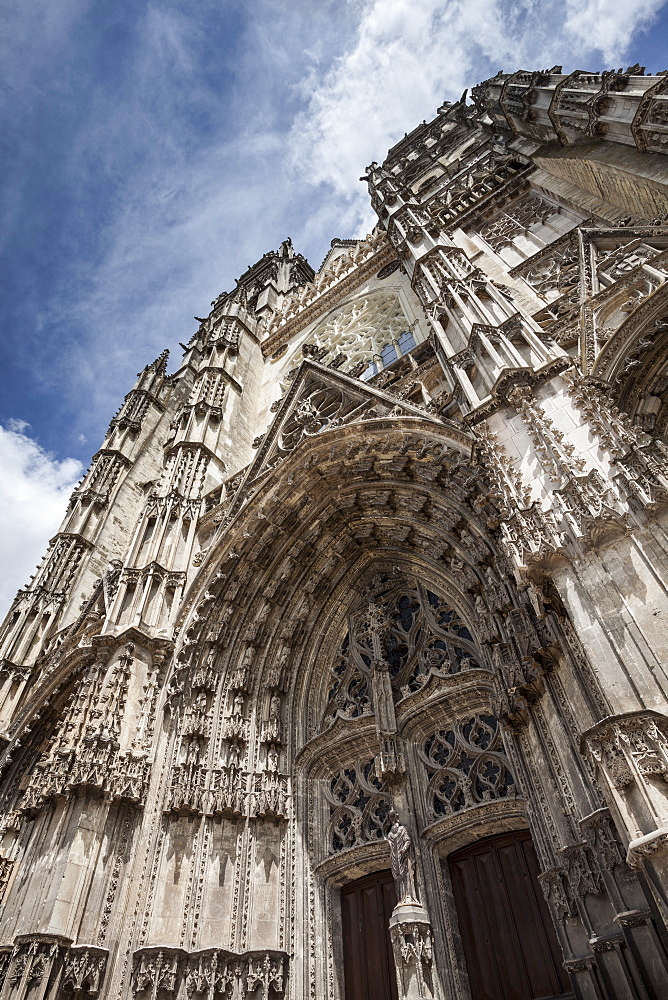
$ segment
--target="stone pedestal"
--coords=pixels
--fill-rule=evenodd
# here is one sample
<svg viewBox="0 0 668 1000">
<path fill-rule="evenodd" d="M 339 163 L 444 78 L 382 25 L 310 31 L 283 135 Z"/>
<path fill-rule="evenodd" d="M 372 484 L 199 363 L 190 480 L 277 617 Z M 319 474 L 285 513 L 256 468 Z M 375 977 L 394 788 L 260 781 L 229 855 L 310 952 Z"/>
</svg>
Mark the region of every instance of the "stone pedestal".
<svg viewBox="0 0 668 1000">
<path fill-rule="evenodd" d="M 425 908 L 418 901 L 402 900 L 394 909 L 390 919 L 390 929 L 400 1000 L 436 1000 L 432 967 L 432 937 L 430 920 Z"/>
</svg>

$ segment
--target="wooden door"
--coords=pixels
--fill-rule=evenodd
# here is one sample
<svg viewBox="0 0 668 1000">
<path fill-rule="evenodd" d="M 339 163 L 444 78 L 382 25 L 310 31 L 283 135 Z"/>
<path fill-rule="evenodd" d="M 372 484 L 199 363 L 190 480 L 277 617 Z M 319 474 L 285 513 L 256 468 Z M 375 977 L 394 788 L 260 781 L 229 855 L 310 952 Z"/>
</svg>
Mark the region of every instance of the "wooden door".
<svg viewBox="0 0 668 1000">
<path fill-rule="evenodd" d="M 562 966 L 562 955 L 551 919 L 537 879 L 538 871 L 537 860 L 528 831 L 485 839 L 450 856 L 449 863 L 458 917 L 473 1000 L 543 1000 L 572 996 L 567 975 Z"/>
<path fill-rule="evenodd" d="M 394 882 L 390 871 L 381 871 L 348 884 L 342 889 L 341 900 L 344 961 L 345 1000 L 397 1000 L 397 984 L 389 930 L 389 919 L 397 900 Z"/>
</svg>

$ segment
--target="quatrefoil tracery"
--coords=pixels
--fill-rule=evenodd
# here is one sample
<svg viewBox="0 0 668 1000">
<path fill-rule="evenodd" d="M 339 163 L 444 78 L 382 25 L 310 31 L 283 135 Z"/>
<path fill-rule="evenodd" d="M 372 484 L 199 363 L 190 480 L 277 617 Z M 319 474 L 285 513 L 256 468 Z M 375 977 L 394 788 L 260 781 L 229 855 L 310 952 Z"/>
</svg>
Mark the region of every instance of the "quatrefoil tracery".
<svg viewBox="0 0 668 1000">
<path fill-rule="evenodd" d="M 451 728 L 437 731 L 426 740 L 420 754 L 429 774 L 429 783 L 427 791 L 427 805 L 432 819 L 439 819 L 492 800 L 513 797 L 516 793 L 516 787 L 503 746 L 498 720 L 491 716 L 480 715 L 455 723 Z"/>
</svg>

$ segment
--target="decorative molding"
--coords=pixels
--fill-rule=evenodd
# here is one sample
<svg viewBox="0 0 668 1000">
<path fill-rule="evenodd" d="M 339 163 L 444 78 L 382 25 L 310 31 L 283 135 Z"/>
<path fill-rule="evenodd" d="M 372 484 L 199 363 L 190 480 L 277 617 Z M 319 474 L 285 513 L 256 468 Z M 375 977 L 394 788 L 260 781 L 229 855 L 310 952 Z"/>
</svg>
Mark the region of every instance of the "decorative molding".
<svg viewBox="0 0 668 1000">
<path fill-rule="evenodd" d="M 212 997 L 217 994 L 242 999 L 254 1000 L 258 995 L 267 1000 L 284 997 L 287 985 L 288 957 L 285 952 L 268 950 L 238 953 L 216 948 L 190 953 L 178 948 L 156 946 L 137 950 L 133 956 L 132 995 L 141 999 L 171 996 L 176 998 L 183 989 L 187 998 L 205 995 Z"/>
<path fill-rule="evenodd" d="M 464 417 L 465 424 L 471 427 L 476 425 L 496 412 L 509 405 L 509 397 L 512 390 L 516 387 L 534 387 L 548 381 L 568 369 L 572 366 L 572 359 L 562 356 L 549 361 L 539 369 L 526 368 L 504 369 L 499 375 L 490 391 L 489 398 L 485 400 Z"/>
</svg>

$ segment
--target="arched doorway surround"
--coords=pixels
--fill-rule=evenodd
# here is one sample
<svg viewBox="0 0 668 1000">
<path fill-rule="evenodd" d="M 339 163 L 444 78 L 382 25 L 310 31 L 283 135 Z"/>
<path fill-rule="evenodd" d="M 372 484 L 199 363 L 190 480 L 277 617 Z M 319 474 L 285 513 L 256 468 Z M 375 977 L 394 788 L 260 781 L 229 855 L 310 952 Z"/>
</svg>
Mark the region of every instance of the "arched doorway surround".
<svg viewBox="0 0 668 1000">
<path fill-rule="evenodd" d="M 337 976 L 341 885 L 388 865 L 381 807 L 390 794 L 419 851 L 418 886 L 429 909 L 433 938 L 432 958 L 444 995 L 467 996 L 466 976 L 453 946 L 458 922 L 442 903 L 444 880 L 438 857 L 480 836 L 528 825 L 526 800 L 532 804 L 532 832 L 550 906 L 564 952 L 578 975 L 589 976 L 589 966 L 579 965 L 582 920 L 615 915 L 602 876 L 575 883 L 577 856 L 593 866 L 601 844 L 614 844 L 614 830 L 572 736 L 606 714 L 607 704 L 553 592 L 513 578 L 498 545 L 498 512 L 483 473 L 468 457 L 467 442 L 448 427 L 409 416 L 388 421 L 373 416 L 358 423 L 326 428 L 303 440 L 290 454 L 271 456 L 229 510 L 211 510 L 207 582 L 187 598 L 178 663 L 172 684 L 175 705 L 194 671 L 210 671 L 224 700 L 221 730 L 200 740 L 202 768 L 237 731 L 234 765 L 248 772 L 248 804 L 229 805 L 255 822 L 252 857 L 235 853 L 230 916 L 242 947 L 256 947 L 244 938 L 243 912 L 253 905 L 257 882 L 247 877 L 255 858 L 267 857 L 265 899 L 272 893 L 280 919 L 274 948 L 298 956 L 289 969 L 292 995 L 338 999 L 345 995 Z M 424 650 L 410 633 L 395 676 L 389 648 L 373 657 L 386 663 L 354 678 L 350 660 L 337 675 L 350 616 L 368 610 L 368 588 L 378 574 L 413 581 L 453 609 L 475 646 L 468 657 L 434 646 L 435 660 L 412 671 Z M 329 854 L 339 806 L 345 819 L 343 846 Z M 387 696 L 364 707 L 364 681 L 383 688 Z M 336 677 L 355 681 L 339 704 Z M 569 871 L 584 904 L 567 897 Z M 355 771 L 354 788 L 348 790 L 340 771 Z M 345 799 L 337 804 L 328 799 L 337 789 Z M 463 632 L 452 645 L 465 652 Z"/>
</svg>

